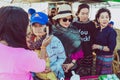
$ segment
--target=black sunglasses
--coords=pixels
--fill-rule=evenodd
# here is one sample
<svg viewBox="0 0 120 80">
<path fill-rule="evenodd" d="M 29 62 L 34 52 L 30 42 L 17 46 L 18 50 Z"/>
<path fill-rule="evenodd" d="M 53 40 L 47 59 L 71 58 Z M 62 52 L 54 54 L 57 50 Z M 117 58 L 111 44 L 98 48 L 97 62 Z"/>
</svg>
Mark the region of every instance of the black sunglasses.
<svg viewBox="0 0 120 80">
<path fill-rule="evenodd" d="M 71 19 L 63 18 L 63 20 L 62 18 L 63 22 L 68 22 L 66 21 L 72 22 L 73 21 L 72 17 Z"/>
<path fill-rule="evenodd" d="M 55 13 L 55 11 L 51 11 L 51 13 Z"/>
</svg>

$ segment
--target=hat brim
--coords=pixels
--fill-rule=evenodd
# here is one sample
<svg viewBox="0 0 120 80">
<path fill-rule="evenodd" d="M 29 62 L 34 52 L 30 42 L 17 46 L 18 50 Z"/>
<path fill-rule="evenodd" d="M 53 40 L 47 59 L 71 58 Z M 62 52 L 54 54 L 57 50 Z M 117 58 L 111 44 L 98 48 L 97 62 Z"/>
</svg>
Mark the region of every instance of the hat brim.
<svg viewBox="0 0 120 80">
<path fill-rule="evenodd" d="M 34 18 L 31 22 L 31 24 L 38 23 L 42 25 L 46 25 L 44 24 L 48 23 L 43 20 L 35 18 L 35 20 Z"/>
<path fill-rule="evenodd" d="M 67 14 L 58 14 L 52 18 L 52 19 L 56 20 L 60 18 L 63 18 L 69 16 L 73 16 L 73 14 L 69 13 L 65 13 Z"/>
</svg>

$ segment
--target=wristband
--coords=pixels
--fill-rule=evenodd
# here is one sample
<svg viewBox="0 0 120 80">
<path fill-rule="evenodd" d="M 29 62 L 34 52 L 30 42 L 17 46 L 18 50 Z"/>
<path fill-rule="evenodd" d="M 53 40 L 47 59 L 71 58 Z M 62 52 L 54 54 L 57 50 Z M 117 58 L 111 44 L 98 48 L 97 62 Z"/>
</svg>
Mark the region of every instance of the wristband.
<svg viewBox="0 0 120 80">
<path fill-rule="evenodd" d="M 42 49 L 46 49 L 46 47 L 44 46 L 39 47 Z"/>
<path fill-rule="evenodd" d="M 75 65 L 75 62 L 71 62 L 71 63 Z"/>
<path fill-rule="evenodd" d="M 101 50 L 105 49 L 104 48 L 104 47 L 103 45 Z"/>
<path fill-rule="evenodd" d="M 104 46 L 100 46 L 99 49 L 99 50 L 103 50 Z"/>
</svg>

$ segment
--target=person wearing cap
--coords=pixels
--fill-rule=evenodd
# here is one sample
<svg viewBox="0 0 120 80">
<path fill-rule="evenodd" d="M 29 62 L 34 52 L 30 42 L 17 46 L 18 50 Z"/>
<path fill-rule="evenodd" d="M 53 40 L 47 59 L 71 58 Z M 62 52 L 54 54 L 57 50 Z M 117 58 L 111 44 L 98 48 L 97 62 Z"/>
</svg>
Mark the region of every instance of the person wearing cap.
<svg viewBox="0 0 120 80">
<path fill-rule="evenodd" d="M 73 22 L 73 25 L 79 30 L 79 34 L 81 38 L 82 44 L 81 42 L 83 53 L 84 51 L 84 58 L 82 59 L 81 60 L 78 64 L 80 65 L 77 71 L 80 75 L 81 76 L 85 76 L 92 75 L 92 71 L 90 70 L 92 70 L 93 62 L 93 54 L 92 54 L 93 52 L 92 47 L 93 43 L 95 40 L 95 38 L 97 30 L 96 25 L 93 21 L 89 20 L 89 8 L 90 8 L 88 4 L 82 3 L 84 4 L 80 4 L 78 7 L 78 9 L 76 13 L 77 19 L 77 21 Z"/>
<path fill-rule="evenodd" d="M 31 73 L 32 72 L 43 72 L 45 69 L 46 63 L 44 59 L 46 59 L 45 58 L 44 54 L 40 59 L 35 52 L 28 49 L 26 42 L 26 37 L 27 27 L 29 22 L 28 15 L 25 10 L 19 7 L 11 6 L 5 6 L 0 8 L 0 41 L 0 74 L 0 80 L 33 80 Z"/>
<path fill-rule="evenodd" d="M 61 42 L 58 38 L 54 36 L 50 33 L 52 31 L 50 31 L 51 29 L 50 28 L 52 27 L 46 26 L 48 22 L 48 17 L 45 13 L 41 12 L 37 12 L 31 16 L 31 20 L 32 34 L 35 36 L 30 40 L 33 40 L 33 42 L 39 41 L 38 45 L 35 48 L 35 46 L 31 48 L 35 50 L 35 52 L 37 52 L 39 57 L 44 56 L 42 55 L 46 55 L 46 69 L 43 73 L 39 73 L 35 74 L 40 78 L 43 79 L 47 80 L 45 79 L 53 80 L 57 80 L 57 78 L 59 79 L 63 77 L 64 79 L 64 72 L 62 68 L 62 64 L 63 64 L 66 58 L 65 51 L 63 46 Z M 29 43 L 29 47 L 32 47 L 30 46 L 34 44 L 31 44 Z"/>
<path fill-rule="evenodd" d="M 82 58 L 83 56 L 83 54 L 81 48 L 81 42 L 78 29 L 77 29 L 74 27 L 73 26 L 71 23 L 72 23 L 73 17 L 71 6 L 67 4 L 63 4 L 59 6 L 58 13 L 57 15 L 52 18 L 55 20 L 56 20 L 57 24 L 52 26 L 53 30 L 53 34 L 58 37 L 61 41 L 65 49 L 65 50 L 67 57 L 67 58 L 64 64 L 63 63 L 63 68 L 65 72 L 66 72 L 65 77 L 68 78 L 72 75 L 70 71 L 73 69 L 75 69 L 76 68 L 72 66 L 76 66 L 75 64 L 76 60 Z M 68 63 L 70 63 L 69 67 L 68 65 L 67 67 Z M 76 57 L 76 54 L 80 54 L 78 55 Z M 70 69 L 71 67 L 72 69 Z M 69 72 L 68 70 L 69 68 Z"/>
<path fill-rule="evenodd" d="M 112 22 L 111 20 L 108 25 L 109 27 L 113 28 L 114 24 L 113 20 Z"/>
</svg>

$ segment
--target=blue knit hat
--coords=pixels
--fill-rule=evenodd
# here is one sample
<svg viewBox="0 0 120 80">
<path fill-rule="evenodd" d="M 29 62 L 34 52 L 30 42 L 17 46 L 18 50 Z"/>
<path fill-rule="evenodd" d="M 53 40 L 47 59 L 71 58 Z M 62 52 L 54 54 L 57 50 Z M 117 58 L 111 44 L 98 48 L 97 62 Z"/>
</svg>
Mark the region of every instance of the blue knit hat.
<svg viewBox="0 0 120 80">
<path fill-rule="evenodd" d="M 36 23 L 40 23 L 38 24 L 44 25 L 48 23 L 48 17 L 45 13 L 41 12 L 38 12 L 34 13 L 31 17 L 31 24 Z"/>
<path fill-rule="evenodd" d="M 33 14 L 37 11 L 34 10 L 36 9 L 30 8 L 28 9 L 28 13 L 32 15 Z"/>
</svg>

